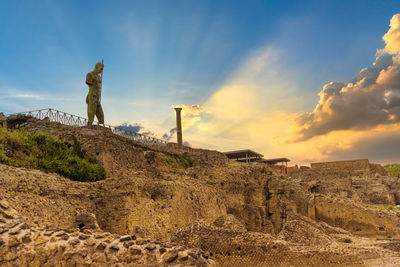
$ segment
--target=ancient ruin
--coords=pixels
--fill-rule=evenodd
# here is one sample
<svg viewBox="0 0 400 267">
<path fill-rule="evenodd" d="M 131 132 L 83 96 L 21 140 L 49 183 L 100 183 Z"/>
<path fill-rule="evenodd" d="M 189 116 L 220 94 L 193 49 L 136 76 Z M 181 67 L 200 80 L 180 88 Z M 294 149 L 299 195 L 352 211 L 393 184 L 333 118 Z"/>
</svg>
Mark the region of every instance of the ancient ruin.
<svg viewBox="0 0 400 267">
<path fill-rule="evenodd" d="M 76 182 L 56 174 L 0 164 L 0 266 L 39 266 L 63 263 L 92 266 L 242 266 L 394 266 L 400 263 L 400 225 L 399 221 L 400 185 L 398 178 L 387 174 L 382 168 L 365 160 L 342 163 L 313 164 L 311 169 L 301 168 L 287 175 L 262 164 L 251 164 L 230 161 L 223 153 L 171 144 L 148 142 L 111 131 L 99 131 L 95 129 L 61 124 L 46 117 L 41 119 L 20 115 L 18 127 L 30 132 L 45 134 L 71 145 L 71 135 L 75 136 L 85 152 L 103 165 L 107 171 L 107 179 L 95 182 Z M 19 153 L 17 149 L 10 153 Z"/>
<path fill-rule="evenodd" d="M 282 171 L 280 172 L 286 174 L 288 173 L 288 162 L 290 162 L 290 159 L 286 158 L 281 158 L 265 159 L 263 155 L 252 150 L 248 149 L 243 149 L 245 150 L 239 150 L 223 152 L 229 159 L 239 162 L 254 163 L 261 163 L 269 165 L 270 169 L 271 168 Z"/>
<path fill-rule="evenodd" d="M 182 129 L 181 114 L 182 108 L 180 107 L 175 107 L 176 114 L 177 132 L 177 144 L 181 146 L 182 146 Z"/>
</svg>

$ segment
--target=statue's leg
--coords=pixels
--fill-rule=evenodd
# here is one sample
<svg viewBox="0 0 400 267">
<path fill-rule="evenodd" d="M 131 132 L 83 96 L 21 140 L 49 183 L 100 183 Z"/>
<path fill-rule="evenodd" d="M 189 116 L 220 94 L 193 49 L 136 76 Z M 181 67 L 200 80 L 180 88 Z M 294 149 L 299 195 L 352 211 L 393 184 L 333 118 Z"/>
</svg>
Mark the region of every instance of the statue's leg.
<svg viewBox="0 0 400 267">
<path fill-rule="evenodd" d="M 92 124 L 94 120 L 95 110 L 95 102 L 93 97 L 88 97 L 87 113 L 88 115 L 88 124 Z"/>
<path fill-rule="evenodd" d="M 102 107 L 100 103 L 98 103 L 97 106 L 96 112 L 96 116 L 99 122 L 99 124 L 104 124 L 104 115 Z"/>
</svg>

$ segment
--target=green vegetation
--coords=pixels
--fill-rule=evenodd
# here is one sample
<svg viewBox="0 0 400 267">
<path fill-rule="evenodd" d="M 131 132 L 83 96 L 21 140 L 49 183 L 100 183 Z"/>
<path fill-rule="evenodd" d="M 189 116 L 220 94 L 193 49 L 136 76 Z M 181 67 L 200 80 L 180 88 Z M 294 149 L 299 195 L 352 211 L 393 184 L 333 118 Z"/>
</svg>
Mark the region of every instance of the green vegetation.
<svg viewBox="0 0 400 267">
<path fill-rule="evenodd" d="M 240 162 L 232 160 L 229 160 L 228 165 L 229 167 L 240 166 L 246 166 L 249 164 L 245 162 Z"/>
<path fill-rule="evenodd" d="M 389 173 L 391 173 L 396 176 L 399 177 L 400 177 L 400 164 L 391 164 L 393 165 L 388 165 L 384 166 L 385 170 Z"/>
<path fill-rule="evenodd" d="M 10 159 L 6 154 L 4 147 L 4 145 L 2 144 L 0 144 L 0 163 L 9 164 L 11 164 L 11 160 Z"/>
<path fill-rule="evenodd" d="M 0 163 L 17 166 L 39 169 L 46 172 L 54 172 L 73 180 L 89 182 L 101 180 L 106 178 L 106 172 L 103 166 L 98 163 L 94 158 L 87 157 L 81 148 L 81 145 L 78 141 L 75 136 L 72 136 L 73 144 L 73 151 L 71 151 L 66 143 L 43 134 L 38 133 L 34 134 L 23 130 L 11 131 L 7 131 L 0 127 Z"/>
<path fill-rule="evenodd" d="M 396 207 L 395 206 L 388 204 L 371 204 L 371 206 L 375 209 L 380 211 L 381 210 L 392 210 Z"/>
<path fill-rule="evenodd" d="M 184 153 L 180 153 L 182 154 L 168 156 L 167 155 L 166 160 L 169 166 L 175 169 L 185 169 L 192 166 L 193 162 L 191 158 L 186 154 Z"/>
</svg>

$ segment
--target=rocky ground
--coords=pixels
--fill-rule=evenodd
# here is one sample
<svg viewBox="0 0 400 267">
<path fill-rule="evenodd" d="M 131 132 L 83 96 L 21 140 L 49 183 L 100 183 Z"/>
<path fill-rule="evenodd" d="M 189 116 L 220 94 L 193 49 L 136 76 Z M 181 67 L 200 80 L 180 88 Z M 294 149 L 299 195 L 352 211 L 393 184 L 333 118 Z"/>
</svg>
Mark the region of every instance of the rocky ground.
<svg viewBox="0 0 400 267">
<path fill-rule="evenodd" d="M 45 133 L 69 143 L 74 134 L 88 154 L 104 164 L 108 174 L 107 180 L 90 183 L 75 182 L 55 174 L 0 164 L 0 251 L 0 265 L 23 266 L 28 264 L 49 265 L 59 261 L 62 266 L 71 261 L 94 266 L 110 264 L 152 266 L 174 265 L 181 266 L 211 266 L 215 264 L 225 266 L 324 266 L 400 266 L 400 211 L 397 207 L 400 191 L 398 179 L 381 173 L 364 176 L 350 171 L 302 170 L 288 176 L 279 174 L 265 165 L 249 165 L 230 162 L 220 152 L 165 146 L 146 146 L 105 131 L 69 127 L 44 121 L 30 120 L 25 127 L 28 131 Z M 182 155 L 191 159 L 191 167 L 181 163 Z"/>
<path fill-rule="evenodd" d="M 24 217 L 19 216 L 17 211 L 13 209 L 4 198 L 0 203 L 0 266 L 119 266 L 215 266 L 214 262 L 202 251 L 198 249 L 188 249 L 184 247 L 162 242 L 139 239 L 134 235 L 126 235 L 122 236 L 103 231 L 99 229 L 60 228 L 50 225 L 40 226 L 36 223 L 32 223 Z"/>
</svg>

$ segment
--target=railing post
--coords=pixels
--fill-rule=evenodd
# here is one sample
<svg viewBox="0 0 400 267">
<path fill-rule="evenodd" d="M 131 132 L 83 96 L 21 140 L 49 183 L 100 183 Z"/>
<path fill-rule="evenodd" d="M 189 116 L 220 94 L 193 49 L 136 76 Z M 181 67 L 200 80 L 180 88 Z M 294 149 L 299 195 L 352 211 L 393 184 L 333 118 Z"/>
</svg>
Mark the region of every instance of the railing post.
<svg viewBox="0 0 400 267">
<path fill-rule="evenodd" d="M 42 121 L 46 116 L 51 121 L 60 123 L 60 124 L 80 127 L 81 126 L 87 126 L 87 119 L 82 117 L 76 116 L 72 114 L 67 113 L 49 108 L 47 109 L 41 109 L 37 110 L 18 113 L 12 115 L 19 115 L 31 116 L 36 118 Z M 123 130 L 113 126 L 104 124 L 100 124 L 97 122 L 97 126 L 102 126 L 111 130 L 112 133 L 128 138 L 137 142 L 140 142 L 151 145 L 156 145 L 160 144 L 163 145 L 168 143 L 163 140 L 153 137 L 149 136 L 145 136 L 141 134 L 136 132 Z"/>
</svg>

